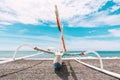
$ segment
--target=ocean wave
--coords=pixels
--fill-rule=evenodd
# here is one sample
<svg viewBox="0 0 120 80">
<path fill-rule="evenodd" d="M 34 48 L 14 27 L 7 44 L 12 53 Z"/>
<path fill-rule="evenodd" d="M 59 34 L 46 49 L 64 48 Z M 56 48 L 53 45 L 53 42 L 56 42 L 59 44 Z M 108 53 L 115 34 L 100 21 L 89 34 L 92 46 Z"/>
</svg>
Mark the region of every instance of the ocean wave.
<svg viewBox="0 0 120 80">
<path fill-rule="evenodd" d="M 99 59 L 97 57 L 89 56 L 85 57 L 79 57 L 82 59 Z M 101 57 L 101 59 L 120 59 L 120 57 Z"/>
<path fill-rule="evenodd" d="M 69 57 L 65 58 L 61 58 L 64 59 L 99 59 L 97 57 L 89 56 L 85 57 L 73 57 L 67 58 Z M 52 58 L 27 58 L 25 59 L 34 60 L 38 60 L 42 59 L 46 60 L 50 60 L 54 59 L 54 57 Z M 101 57 L 101 59 L 120 59 L 120 57 Z M 0 60 L 8 60 L 13 58 L 0 58 Z"/>
<path fill-rule="evenodd" d="M 13 58 L 0 58 L 0 60 L 8 60 Z"/>
</svg>

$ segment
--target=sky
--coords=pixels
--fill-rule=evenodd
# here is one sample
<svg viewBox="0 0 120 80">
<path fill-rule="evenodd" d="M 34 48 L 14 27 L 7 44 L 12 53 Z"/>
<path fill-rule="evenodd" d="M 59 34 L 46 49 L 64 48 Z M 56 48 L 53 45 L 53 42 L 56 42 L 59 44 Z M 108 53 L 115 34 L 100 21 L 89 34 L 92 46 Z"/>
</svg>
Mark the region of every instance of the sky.
<svg viewBox="0 0 120 80">
<path fill-rule="evenodd" d="M 56 24 L 55 14 L 55 10 L 54 5 L 58 6 L 60 22 L 63 27 L 63 32 L 67 50 L 105 50 L 120 51 L 120 0 L 68 0 L 0 0 L 0 51 L 5 50 L 15 50 L 19 45 L 24 44 L 31 44 L 38 47 L 46 49 L 50 48 L 51 49 L 58 49 L 60 46 L 60 36 L 59 31 Z M 23 47 L 23 49 L 29 49 L 27 47 Z"/>
</svg>

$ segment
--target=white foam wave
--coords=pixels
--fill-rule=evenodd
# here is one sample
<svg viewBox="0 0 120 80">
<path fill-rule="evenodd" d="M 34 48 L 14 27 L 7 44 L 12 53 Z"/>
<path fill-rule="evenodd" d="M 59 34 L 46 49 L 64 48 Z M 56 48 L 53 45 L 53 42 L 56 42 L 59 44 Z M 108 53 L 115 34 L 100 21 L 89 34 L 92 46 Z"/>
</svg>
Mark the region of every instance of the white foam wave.
<svg viewBox="0 0 120 80">
<path fill-rule="evenodd" d="M 99 59 L 97 57 L 89 56 L 85 57 L 79 57 L 82 59 Z M 103 59 L 120 59 L 120 57 L 100 57 Z"/>
<path fill-rule="evenodd" d="M 13 58 L 0 58 L 1 62 L 3 60 L 8 60 Z"/>
<path fill-rule="evenodd" d="M 75 58 L 80 59 L 99 59 L 97 57 L 89 56 L 85 57 L 78 57 L 66 58 L 61 58 L 64 59 L 69 59 L 67 60 L 72 59 L 77 59 Z M 55 58 L 28 58 L 26 59 L 33 60 L 38 60 L 42 59 L 47 60 L 53 60 Z M 100 57 L 103 59 L 120 59 L 120 57 Z M 0 58 L 0 60 L 8 60 L 13 58 Z"/>
</svg>

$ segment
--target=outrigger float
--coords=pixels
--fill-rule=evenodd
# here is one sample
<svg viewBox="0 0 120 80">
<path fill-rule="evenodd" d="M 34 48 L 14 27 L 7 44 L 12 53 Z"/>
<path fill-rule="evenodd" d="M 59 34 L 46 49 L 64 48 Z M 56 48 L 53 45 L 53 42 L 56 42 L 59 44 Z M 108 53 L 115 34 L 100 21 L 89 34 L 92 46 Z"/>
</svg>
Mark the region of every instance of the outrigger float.
<svg viewBox="0 0 120 80">
<path fill-rule="evenodd" d="M 62 46 L 63 50 L 52 51 L 46 50 L 36 47 L 35 47 L 30 44 L 23 44 L 17 47 L 17 49 L 16 49 L 12 59 L 8 59 L 6 60 L 0 61 L 0 64 L 4 64 L 10 62 L 12 62 L 18 60 L 24 59 L 35 56 L 46 53 L 53 54 L 55 54 L 55 58 L 53 59 L 51 60 L 53 60 L 53 64 L 55 69 L 56 70 L 60 69 L 62 66 L 62 60 L 72 60 L 69 58 L 63 58 L 64 55 L 70 56 L 70 55 L 74 56 L 73 55 L 68 53 L 66 47 L 64 40 L 63 31 L 63 26 L 62 28 L 60 23 L 58 11 L 56 4 L 55 7 L 56 21 L 59 31 L 60 31 L 60 40 L 61 38 Z M 81 62 L 81 57 L 77 58 L 73 58 L 71 59 L 77 61 L 77 62 L 82 64 L 90 68 L 106 74 L 107 75 L 120 79 L 120 74 L 106 70 L 104 68 L 103 64 L 102 59 L 98 53 L 94 51 L 85 51 L 87 52 L 82 52 L 79 54 L 73 54 L 76 55 L 83 56 L 87 54 L 92 53 L 96 55 L 99 60 L 100 64 L 100 68 L 86 63 L 82 61 Z M 17 58 L 16 57 L 17 52 L 23 47 L 26 46 L 27 46 L 35 50 L 36 51 L 38 51 L 38 53 L 30 55 Z M 40 59 L 43 60 L 45 59 Z"/>
</svg>

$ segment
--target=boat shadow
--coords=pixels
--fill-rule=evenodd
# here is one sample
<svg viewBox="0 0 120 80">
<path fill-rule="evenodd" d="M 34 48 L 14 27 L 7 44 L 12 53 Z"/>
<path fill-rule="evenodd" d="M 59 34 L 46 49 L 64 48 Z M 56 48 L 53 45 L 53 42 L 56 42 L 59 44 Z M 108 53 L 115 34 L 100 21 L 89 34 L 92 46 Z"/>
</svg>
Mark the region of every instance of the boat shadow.
<svg viewBox="0 0 120 80">
<path fill-rule="evenodd" d="M 78 80 L 76 75 L 69 61 L 68 60 L 68 65 L 70 69 L 69 71 L 65 62 L 63 62 L 62 66 L 59 70 L 55 70 L 55 73 L 63 80 Z"/>
</svg>

